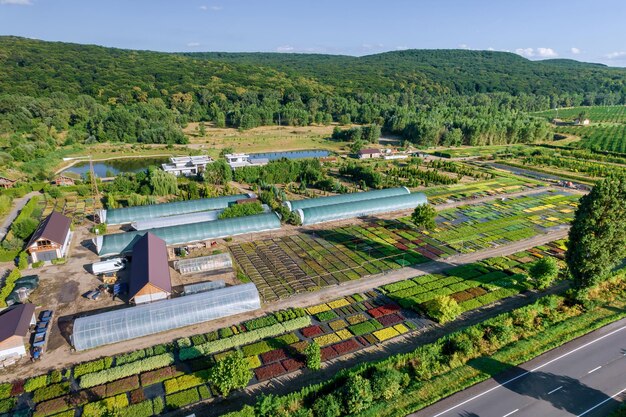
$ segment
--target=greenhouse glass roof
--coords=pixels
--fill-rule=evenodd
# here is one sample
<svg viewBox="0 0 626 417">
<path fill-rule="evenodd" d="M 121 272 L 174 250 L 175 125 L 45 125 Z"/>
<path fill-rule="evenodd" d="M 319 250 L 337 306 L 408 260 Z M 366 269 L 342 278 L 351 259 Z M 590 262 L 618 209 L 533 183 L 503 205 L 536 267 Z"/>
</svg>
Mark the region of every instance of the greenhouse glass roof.
<svg viewBox="0 0 626 417">
<path fill-rule="evenodd" d="M 141 206 L 127 207 L 100 211 L 100 217 L 101 221 L 110 225 L 123 224 L 160 217 L 170 216 L 195 212 L 222 209 L 226 208 L 229 204 L 241 199 L 249 198 L 251 196 L 244 194 L 225 196 L 221 197 L 191 200 Z"/>
<path fill-rule="evenodd" d="M 75 348 L 79 351 L 119 342 L 220 318 L 255 310 L 261 307 L 259 295 L 255 285 L 249 283 L 196 294 L 116 310 L 76 319 L 74 323 L 72 341 Z"/>
<path fill-rule="evenodd" d="M 397 211 L 416 207 L 417 205 L 427 204 L 427 197 L 422 193 L 414 193 L 412 194 L 400 195 L 368 200 L 358 201 L 340 204 L 306 208 L 297 210 L 303 225 L 307 225 L 337 220 L 357 217 L 374 214 Z"/>
<path fill-rule="evenodd" d="M 361 201 L 386 197 L 400 195 L 410 194 L 410 191 L 405 187 L 399 187 L 393 188 L 363 192 L 357 192 L 326 197 L 289 201 L 284 204 L 292 211 L 295 211 L 299 209 L 332 205 L 357 201 Z"/>
<path fill-rule="evenodd" d="M 135 230 L 147 230 L 159 227 L 163 227 L 195 223 L 217 220 L 219 215 L 223 210 L 212 210 L 210 211 L 206 211 L 190 213 L 178 215 L 141 220 L 132 222 L 131 225 Z"/>
<path fill-rule="evenodd" d="M 164 240 L 167 245 L 176 245 L 243 234 L 279 229 L 281 225 L 279 217 L 273 212 L 249 216 L 223 219 L 212 221 L 150 229 L 151 233 Z M 97 251 L 100 256 L 107 256 L 130 252 L 133 246 L 140 237 L 148 231 L 132 231 L 130 232 L 110 234 L 99 236 L 94 239 Z"/>
</svg>

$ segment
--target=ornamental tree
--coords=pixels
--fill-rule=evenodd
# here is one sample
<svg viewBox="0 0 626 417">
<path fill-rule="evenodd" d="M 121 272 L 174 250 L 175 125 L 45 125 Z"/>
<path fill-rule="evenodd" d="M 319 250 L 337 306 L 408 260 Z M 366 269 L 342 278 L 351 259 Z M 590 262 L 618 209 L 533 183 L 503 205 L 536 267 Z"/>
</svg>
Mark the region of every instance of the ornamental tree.
<svg viewBox="0 0 626 417">
<path fill-rule="evenodd" d="M 436 225 L 435 219 L 437 215 L 435 208 L 429 204 L 423 204 L 417 206 L 411 216 L 411 220 L 417 227 L 422 229 L 429 230 L 434 229 Z"/>
<path fill-rule="evenodd" d="M 218 361 L 216 365 L 210 370 L 210 378 L 213 384 L 224 397 L 228 396 L 231 390 L 246 387 L 253 376 L 247 361 L 239 351 L 236 354 L 230 355 L 222 360 Z"/>
</svg>

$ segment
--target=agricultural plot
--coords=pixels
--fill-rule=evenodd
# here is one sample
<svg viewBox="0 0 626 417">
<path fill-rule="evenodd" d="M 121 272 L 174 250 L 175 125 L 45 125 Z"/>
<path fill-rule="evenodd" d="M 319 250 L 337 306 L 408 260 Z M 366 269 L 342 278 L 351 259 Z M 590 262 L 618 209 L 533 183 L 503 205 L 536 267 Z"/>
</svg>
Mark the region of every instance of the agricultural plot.
<svg viewBox="0 0 626 417">
<path fill-rule="evenodd" d="M 565 133 L 575 135 L 581 137 L 580 146 L 595 150 L 611 151 L 626 154 L 626 124 L 620 123 L 618 124 L 604 124 L 588 126 L 581 126 L 561 127 L 557 128 L 557 132 Z"/>
<path fill-rule="evenodd" d="M 496 178 L 469 184 L 460 184 L 442 187 L 430 187 L 422 191 L 427 195 L 430 204 L 436 204 L 464 200 L 468 198 L 477 198 L 500 194 L 511 193 L 546 185 L 543 182 L 511 176 L 498 175 Z"/>
<path fill-rule="evenodd" d="M 75 193 L 67 193 L 58 198 L 46 197 L 45 206 L 43 212 L 44 217 L 48 215 L 53 211 L 57 211 L 73 219 L 73 224 L 77 225 L 81 224 L 87 216 L 92 216 L 95 212 L 95 200 L 91 197 L 82 197 Z"/>
<path fill-rule="evenodd" d="M 587 117 L 593 122 L 601 122 L 622 123 L 626 123 L 626 106 L 617 105 L 619 106 L 607 106 L 575 107 L 563 109 L 558 109 L 558 118 L 564 120 L 572 120 L 577 118 L 581 112 L 585 112 Z M 536 115 L 546 117 L 549 121 L 557 117 L 557 112 L 554 110 L 547 111 L 535 113 Z"/>
<path fill-rule="evenodd" d="M 544 233 L 560 225 L 568 223 L 573 219 L 573 214 L 577 206 L 578 196 L 562 192 L 547 192 L 538 194 L 500 201 L 485 202 L 477 205 L 468 205 L 440 212 L 437 218 L 437 228 L 431 232 L 424 232 L 441 245 L 445 245 L 454 252 L 467 253 L 528 238 L 540 233 Z M 410 218 L 405 218 L 400 220 L 410 225 Z"/>
</svg>

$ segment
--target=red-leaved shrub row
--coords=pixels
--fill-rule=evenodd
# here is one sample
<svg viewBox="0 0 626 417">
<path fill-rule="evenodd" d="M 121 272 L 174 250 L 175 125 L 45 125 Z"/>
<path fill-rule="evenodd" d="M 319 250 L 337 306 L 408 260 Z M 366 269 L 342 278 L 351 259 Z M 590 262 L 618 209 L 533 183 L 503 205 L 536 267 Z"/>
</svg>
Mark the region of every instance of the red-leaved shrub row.
<svg viewBox="0 0 626 417">
<path fill-rule="evenodd" d="M 370 344 L 364 337 L 360 336 L 359 336 L 356 338 L 358 342 L 362 345 L 366 347 L 370 345 Z"/>
<path fill-rule="evenodd" d="M 383 316 L 377 319 L 382 325 L 386 327 L 394 325 L 403 322 L 403 317 L 398 314 L 391 314 L 389 315 Z"/>
<path fill-rule="evenodd" d="M 145 372 L 141 374 L 141 385 L 145 387 L 146 386 L 177 376 L 183 372 L 177 371 L 175 366 L 169 366 L 151 371 Z"/>
<path fill-rule="evenodd" d="M 281 363 L 275 363 L 270 365 L 269 365 L 258 368 L 254 370 L 256 376 L 259 381 L 262 381 L 277 377 L 287 372 Z"/>
<path fill-rule="evenodd" d="M 300 330 L 303 336 L 309 338 L 322 334 L 323 332 L 322 328 L 318 325 L 316 325 L 312 326 L 306 327 Z"/>
<path fill-rule="evenodd" d="M 130 400 L 131 404 L 137 404 L 143 402 L 146 398 L 144 392 L 144 391 L 141 387 L 130 392 Z"/>
<path fill-rule="evenodd" d="M 306 365 L 303 361 L 295 359 L 287 359 L 281 362 L 283 366 L 287 371 L 288 372 L 292 372 L 299 369 L 304 367 Z"/>
<path fill-rule="evenodd" d="M 274 362 L 285 359 L 287 356 L 284 350 L 282 349 L 276 349 L 262 354 L 261 357 L 262 361 L 264 364 L 268 364 Z"/>
<path fill-rule="evenodd" d="M 380 307 L 368 310 L 368 313 L 374 317 L 375 318 L 381 317 L 390 314 L 395 313 L 395 312 L 400 310 L 400 306 L 393 304 L 389 304 L 381 306 Z"/>
<path fill-rule="evenodd" d="M 335 349 L 331 346 L 328 346 L 321 349 L 321 359 L 322 361 L 326 361 L 334 358 L 338 356 L 338 354 Z"/>
<path fill-rule="evenodd" d="M 334 345 L 333 346 L 333 347 L 338 354 L 339 355 L 343 355 L 354 351 L 359 349 L 361 346 L 354 339 L 350 339 Z"/>
</svg>

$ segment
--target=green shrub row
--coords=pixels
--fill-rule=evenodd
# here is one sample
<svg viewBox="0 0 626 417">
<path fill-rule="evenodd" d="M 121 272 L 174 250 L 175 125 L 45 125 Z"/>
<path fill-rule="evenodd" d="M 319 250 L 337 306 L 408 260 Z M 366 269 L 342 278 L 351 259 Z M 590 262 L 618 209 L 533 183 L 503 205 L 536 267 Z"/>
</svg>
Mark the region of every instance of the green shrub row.
<svg viewBox="0 0 626 417">
<path fill-rule="evenodd" d="M 0 307 L 7 307 L 6 299 L 11 293 L 15 287 L 15 283 L 21 276 L 20 270 L 18 268 L 14 268 L 8 275 L 4 281 L 4 286 L 0 290 Z"/>
<path fill-rule="evenodd" d="M 154 346 L 126 353 L 115 356 L 115 360 L 114 362 L 115 366 L 118 366 L 133 362 L 144 358 L 171 352 L 174 350 L 174 344 L 168 343 Z"/>
<path fill-rule="evenodd" d="M 274 325 L 259 329 L 237 334 L 225 339 L 218 340 L 201 345 L 181 349 L 179 355 L 181 360 L 186 360 L 226 350 L 235 347 L 255 342 L 259 340 L 289 332 L 307 326 L 311 324 L 311 316 L 305 316 L 281 323 L 274 324 Z"/>
<path fill-rule="evenodd" d="M 272 315 L 266 315 L 261 317 L 250 320 L 243 323 L 245 327 L 248 331 L 254 330 L 270 326 L 278 322 L 276 318 Z"/>
<path fill-rule="evenodd" d="M 318 314 L 316 314 L 316 318 L 320 321 L 324 322 L 327 321 L 337 318 L 339 316 L 332 310 L 327 310 L 329 311 L 325 311 Z"/>
<path fill-rule="evenodd" d="M 113 357 L 106 357 L 88 362 L 77 364 L 73 369 L 73 375 L 75 379 L 77 379 L 86 374 L 97 372 L 111 367 L 113 363 Z"/>
<path fill-rule="evenodd" d="M 10 397 L 11 395 L 12 388 L 12 384 L 7 382 L 8 383 L 0 383 L 0 399 L 4 399 Z"/>
<path fill-rule="evenodd" d="M 130 405 L 122 410 L 118 411 L 120 417 L 150 417 L 155 415 L 153 406 L 153 402 L 151 400 L 147 400 L 137 404 Z"/>
<path fill-rule="evenodd" d="M 129 376 L 138 374 L 142 372 L 148 371 L 168 366 L 174 363 L 174 355 L 171 353 L 165 353 L 116 367 L 84 375 L 80 379 L 80 388 L 87 388 L 92 387 Z"/>
<path fill-rule="evenodd" d="M 181 376 L 164 381 L 165 394 L 171 394 L 204 384 L 209 382 L 209 370 L 201 370 L 203 371 L 198 371 L 191 374 Z"/>
<path fill-rule="evenodd" d="M 10 411 L 15 407 L 16 403 L 16 398 L 12 397 L 11 398 L 7 398 L 2 400 L 0 400 L 0 413 L 5 413 Z"/>
<path fill-rule="evenodd" d="M 34 391 L 33 398 L 33 402 L 37 403 L 68 394 L 70 391 L 70 386 L 69 382 L 62 382 L 55 384 L 51 385 L 40 388 Z"/>
<path fill-rule="evenodd" d="M 169 395 L 167 395 L 165 401 L 168 408 L 173 409 L 177 409 L 200 401 L 200 397 L 197 388 L 193 388 L 188 390 Z"/>
<path fill-rule="evenodd" d="M 40 375 L 27 379 L 24 385 L 24 391 L 29 392 L 31 392 L 43 387 L 45 387 L 48 383 L 48 375 Z"/>
<path fill-rule="evenodd" d="M 88 403 L 83 407 L 82 414 L 83 417 L 101 417 L 110 415 L 124 409 L 129 406 L 127 395 L 125 394 L 119 394 L 119 395 L 94 402 Z"/>
</svg>

